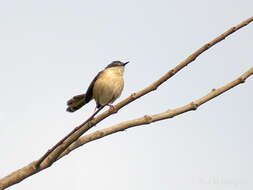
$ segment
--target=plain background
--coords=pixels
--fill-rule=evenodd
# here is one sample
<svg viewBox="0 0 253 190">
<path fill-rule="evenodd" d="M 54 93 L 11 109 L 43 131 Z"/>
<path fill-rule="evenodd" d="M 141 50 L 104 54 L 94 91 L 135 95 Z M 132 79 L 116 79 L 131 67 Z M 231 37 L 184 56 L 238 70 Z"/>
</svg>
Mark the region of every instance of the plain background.
<svg viewBox="0 0 253 190">
<path fill-rule="evenodd" d="M 72 114 L 66 112 L 66 101 L 74 95 L 84 92 L 95 75 L 113 60 L 130 61 L 125 72 L 125 88 L 117 102 L 150 84 L 179 63 L 196 50 L 228 29 L 252 15 L 253 0 L 218 0 L 138 1 L 134 0 L 122 1 L 82 1 L 46 0 L 42 1 L 22 0 L 2 0 L 0 4 L 0 83 L 1 89 L 0 108 L 0 178 L 37 159 L 77 125 L 84 121 L 94 110 L 94 101 L 77 112 Z M 142 189 L 149 190 L 185 189 L 200 190 L 240 189 L 249 190 L 253 188 L 252 120 L 253 108 L 253 78 L 251 77 L 243 84 L 203 105 L 196 111 L 187 113 L 174 118 L 127 130 L 90 143 L 76 150 L 47 169 L 10 188 L 14 190 L 41 189 L 87 189 L 96 190 L 105 189 L 138 190 Z M 253 23 L 227 38 L 206 52 L 155 91 L 132 103 L 98 125 L 92 131 L 148 114 L 153 114 L 184 105 L 233 80 L 252 66 L 253 35 Z"/>
</svg>

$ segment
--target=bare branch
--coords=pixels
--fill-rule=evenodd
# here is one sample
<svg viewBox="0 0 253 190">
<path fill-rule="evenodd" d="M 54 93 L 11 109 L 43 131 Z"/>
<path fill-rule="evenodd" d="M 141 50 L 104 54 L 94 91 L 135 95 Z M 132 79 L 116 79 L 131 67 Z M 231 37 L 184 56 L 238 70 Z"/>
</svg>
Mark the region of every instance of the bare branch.
<svg viewBox="0 0 253 190">
<path fill-rule="evenodd" d="M 164 75 L 158 80 L 151 85 L 136 93 L 134 93 L 130 96 L 116 105 L 114 110 L 108 110 L 99 115 L 95 118 L 81 127 L 81 128 L 68 138 L 59 146 L 41 163 L 40 167 L 36 167 L 36 163 L 39 161 L 35 161 L 20 169 L 1 179 L 0 180 L 0 190 L 8 187 L 19 182 L 28 177 L 52 165 L 58 158 L 69 146 L 71 144 L 83 134 L 93 126 L 107 117 L 115 113 L 120 109 L 126 105 L 152 91 L 156 89 L 163 83 L 170 78 L 187 65 L 193 61 L 202 53 L 208 49 L 224 39 L 229 35 L 233 33 L 253 21 L 253 17 L 252 16 L 238 25 L 230 29 L 202 47 L 191 55 L 181 63 Z M 151 116 L 145 116 L 144 119 L 145 124 L 152 122 L 155 120 L 161 120 L 160 116 L 155 115 Z M 191 110 L 195 109 L 204 102 L 193 102 L 190 106 Z M 167 114 L 171 112 L 161 114 Z M 218 93 L 216 96 L 220 94 Z"/>
<path fill-rule="evenodd" d="M 43 155 L 36 163 L 36 167 L 40 167 L 39 166 L 41 163 L 42 162 L 46 159 L 44 158 L 47 158 L 51 152 L 52 152 L 59 146 L 67 139 L 77 131 L 84 125 L 94 118 L 95 115 L 105 107 L 105 105 L 102 106 L 97 110 L 84 122 L 80 125 L 75 128 L 67 135 L 63 138 L 56 144 Z"/>
<path fill-rule="evenodd" d="M 184 106 L 161 113 L 152 115 L 146 115 L 142 117 L 136 119 L 123 122 L 115 125 L 111 127 L 100 130 L 98 130 L 90 134 L 86 135 L 82 137 L 77 140 L 72 144 L 60 155 L 59 159 L 75 149 L 87 143 L 112 134 L 134 127 L 149 124 L 158 121 L 174 117 L 175 116 L 182 114 L 189 111 L 195 110 L 201 105 L 218 96 L 222 94 L 228 90 L 240 84 L 245 82 L 246 79 L 252 75 L 253 75 L 253 67 L 246 72 L 238 78 L 235 80 L 220 88 L 216 89 L 214 89 L 209 93 L 201 98 L 190 103 Z"/>
</svg>

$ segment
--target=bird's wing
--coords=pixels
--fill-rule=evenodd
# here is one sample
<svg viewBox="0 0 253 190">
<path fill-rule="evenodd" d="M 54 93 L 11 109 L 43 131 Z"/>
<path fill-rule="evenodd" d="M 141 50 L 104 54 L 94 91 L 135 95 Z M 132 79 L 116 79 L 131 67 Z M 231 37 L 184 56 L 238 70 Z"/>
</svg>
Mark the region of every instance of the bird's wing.
<svg viewBox="0 0 253 190">
<path fill-rule="evenodd" d="M 92 81 L 86 92 L 86 95 L 85 100 L 87 103 L 92 99 L 93 95 L 93 89 L 95 82 L 102 73 L 104 71 L 100 71 L 95 77 Z"/>
</svg>

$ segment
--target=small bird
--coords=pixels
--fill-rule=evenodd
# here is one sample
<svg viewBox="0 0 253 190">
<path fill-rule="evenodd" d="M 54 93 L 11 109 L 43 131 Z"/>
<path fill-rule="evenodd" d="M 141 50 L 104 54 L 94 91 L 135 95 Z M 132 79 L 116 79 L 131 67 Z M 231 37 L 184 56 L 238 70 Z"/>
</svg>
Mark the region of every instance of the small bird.
<svg viewBox="0 0 253 190">
<path fill-rule="evenodd" d="M 96 103 L 96 108 L 100 108 L 100 107 L 105 105 L 109 105 L 115 101 L 121 94 L 124 86 L 124 81 L 123 76 L 124 72 L 124 68 L 129 62 L 113 61 L 112 63 L 107 66 L 104 70 L 100 71 L 92 81 L 87 90 L 85 94 L 82 94 L 74 96 L 74 97 L 67 101 L 67 106 L 68 106 L 66 110 L 69 112 L 74 112 L 79 109 L 90 101 L 90 100 L 95 99 Z"/>
</svg>

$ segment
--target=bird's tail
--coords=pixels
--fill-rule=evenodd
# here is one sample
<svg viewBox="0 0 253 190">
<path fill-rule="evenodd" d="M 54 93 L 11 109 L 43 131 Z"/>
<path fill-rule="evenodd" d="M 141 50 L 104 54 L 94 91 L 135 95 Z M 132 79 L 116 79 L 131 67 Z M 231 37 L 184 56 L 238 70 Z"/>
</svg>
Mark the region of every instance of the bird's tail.
<svg viewBox="0 0 253 190">
<path fill-rule="evenodd" d="M 81 95 L 77 95 L 72 98 L 71 99 L 67 101 L 67 106 L 68 106 L 66 110 L 66 111 L 70 112 L 74 112 L 80 108 L 84 105 L 86 104 L 85 98 L 86 94 L 79 94 Z"/>
</svg>

